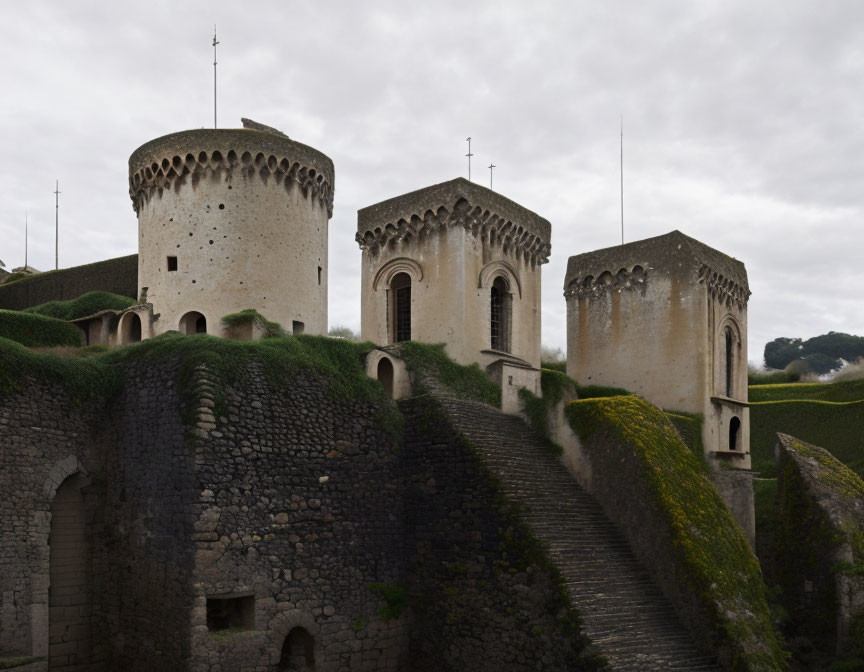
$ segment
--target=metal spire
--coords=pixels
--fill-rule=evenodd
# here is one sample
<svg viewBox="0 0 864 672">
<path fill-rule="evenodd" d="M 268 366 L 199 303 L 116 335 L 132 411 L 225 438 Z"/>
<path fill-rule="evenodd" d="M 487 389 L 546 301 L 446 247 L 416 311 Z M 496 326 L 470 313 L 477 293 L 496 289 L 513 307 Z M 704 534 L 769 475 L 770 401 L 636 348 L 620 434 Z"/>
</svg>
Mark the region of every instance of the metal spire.
<svg viewBox="0 0 864 672">
<path fill-rule="evenodd" d="M 217 41 L 216 30 L 216 24 L 214 24 L 214 33 L 212 45 L 214 50 L 214 60 L 213 64 L 214 68 L 214 129 L 217 129 L 217 70 L 216 47 L 221 42 Z"/>
<path fill-rule="evenodd" d="M 63 192 L 59 192 L 59 180 L 57 180 L 55 188 L 55 262 L 55 270 L 59 269 L 59 194 Z"/>
<path fill-rule="evenodd" d="M 621 244 L 624 245 L 624 191 L 623 168 L 623 114 L 621 118 L 620 145 L 620 195 L 621 217 Z"/>
<path fill-rule="evenodd" d="M 471 182 L 471 158 L 473 155 L 471 152 L 471 138 L 470 136 L 466 139 L 468 143 L 468 152 L 466 155 L 468 158 L 468 178 Z"/>
<path fill-rule="evenodd" d="M 28 266 L 28 248 L 29 226 L 29 212 L 25 209 L 25 265 L 25 272 Z"/>
<path fill-rule="evenodd" d="M 490 162 L 490 166 L 488 167 L 490 171 L 490 189 L 492 189 L 493 181 L 493 169 L 498 166 L 495 166 L 494 164 Z"/>
</svg>

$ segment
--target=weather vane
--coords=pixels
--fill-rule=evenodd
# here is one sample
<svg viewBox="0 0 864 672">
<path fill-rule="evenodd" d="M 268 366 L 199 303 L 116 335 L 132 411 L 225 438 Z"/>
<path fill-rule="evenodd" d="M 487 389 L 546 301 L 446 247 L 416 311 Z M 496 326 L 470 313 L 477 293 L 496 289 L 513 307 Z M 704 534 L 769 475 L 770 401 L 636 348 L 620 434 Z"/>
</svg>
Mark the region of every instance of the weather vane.
<svg viewBox="0 0 864 672">
<path fill-rule="evenodd" d="M 468 178 L 471 182 L 471 158 L 473 155 L 471 152 L 471 138 L 470 136 L 466 138 L 468 145 L 468 152 L 466 155 L 468 158 Z"/>
<path fill-rule="evenodd" d="M 214 24 L 214 33 L 212 45 L 214 50 L 214 60 L 213 64 L 214 68 L 214 129 L 217 129 L 217 70 L 216 47 L 221 42 L 217 41 L 216 30 L 216 24 Z"/>
<path fill-rule="evenodd" d="M 494 164 L 490 162 L 490 166 L 488 167 L 490 171 L 490 189 L 492 189 L 493 181 L 493 169 L 498 166 L 495 166 Z"/>
</svg>

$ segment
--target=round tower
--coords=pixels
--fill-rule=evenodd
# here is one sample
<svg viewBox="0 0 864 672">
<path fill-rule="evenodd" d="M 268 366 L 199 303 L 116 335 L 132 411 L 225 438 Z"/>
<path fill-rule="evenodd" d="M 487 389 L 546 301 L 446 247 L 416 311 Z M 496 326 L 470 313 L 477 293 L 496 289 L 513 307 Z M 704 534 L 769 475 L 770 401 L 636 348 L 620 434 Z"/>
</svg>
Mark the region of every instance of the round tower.
<svg viewBox="0 0 864 672">
<path fill-rule="evenodd" d="M 277 131 L 258 125 L 258 128 L 197 130 L 175 133 L 147 142 L 132 154 L 129 161 L 130 194 L 139 224 L 138 291 L 142 301 L 152 305 L 152 317 L 140 327 L 143 338 L 174 330 L 222 335 L 221 317 L 251 308 L 293 333 L 327 334 L 327 265 L 328 221 L 332 214 L 334 174 L 332 161 L 319 151 L 292 140 Z"/>
</svg>

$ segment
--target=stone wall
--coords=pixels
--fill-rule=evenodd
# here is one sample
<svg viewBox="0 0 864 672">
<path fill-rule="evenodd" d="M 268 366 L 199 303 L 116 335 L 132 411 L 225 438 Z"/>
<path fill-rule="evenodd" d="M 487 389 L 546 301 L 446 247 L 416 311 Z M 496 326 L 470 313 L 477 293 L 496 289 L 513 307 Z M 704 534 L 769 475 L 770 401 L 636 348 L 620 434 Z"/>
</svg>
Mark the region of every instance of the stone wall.
<svg viewBox="0 0 864 672">
<path fill-rule="evenodd" d="M 13 655 L 43 657 L 49 653 L 49 606 L 48 595 L 50 579 L 49 546 L 52 504 L 56 492 L 68 478 L 78 476 L 88 477 L 104 468 L 101 447 L 110 436 L 103 423 L 106 407 L 102 400 L 89 402 L 72 400 L 61 384 L 30 380 L 22 380 L 22 391 L 0 394 L 0 492 L 4 493 L 0 501 L 0 587 L 0 658 Z M 89 606 L 75 603 L 74 621 L 83 626 L 89 626 Z M 92 523 L 97 514 L 90 500 L 83 513 L 88 517 L 89 543 L 94 544 Z M 54 635 L 62 641 L 67 633 Z M 72 592 L 76 587 L 68 583 L 67 588 Z"/>
<path fill-rule="evenodd" d="M 91 291 L 105 291 L 137 299 L 138 277 L 138 255 L 131 255 L 90 264 L 37 274 L 6 285 L 0 285 L 0 309 L 19 310 L 54 300 L 71 300 Z"/>
<path fill-rule="evenodd" d="M 797 633 L 810 639 L 816 649 L 824 653 L 864 655 L 864 510 L 864 481 L 824 449 L 804 443 L 788 435 L 779 434 L 776 449 L 779 476 L 778 499 L 779 523 L 776 534 L 776 564 L 778 581 L 783 589 L 783 598 Z"/>
<path fill-rule="evenodd" d="M 195 504 L 201 511 L 195 526 L 195 608 L 192 621 L 192 670 L 268 670 L 279 664 L 288 633 L 300 626 L 313 637 L 316 671 L 405 670 L 407 613 L 388 620 L 381 618 L 382 599 L 369 584 L 401 585 L 405 523 L 402 511 L 402 483 L 395 438 L 380 426 L 381 404 L 333 399 L 326 378 L 301 374 L 275 387 L 257 365 L 246 372 L 243 386 L 228 390 L 224 415 L 216 417 L 204 410 L 203 430 L 194 444 L 199 491 Z M 207 599 L 222 596 L 254 596 L 254 629 L 211 630 L 207 622 Z M 205 410 L 211 397 L 206 381 L 199 385 Z"/>
</svg>

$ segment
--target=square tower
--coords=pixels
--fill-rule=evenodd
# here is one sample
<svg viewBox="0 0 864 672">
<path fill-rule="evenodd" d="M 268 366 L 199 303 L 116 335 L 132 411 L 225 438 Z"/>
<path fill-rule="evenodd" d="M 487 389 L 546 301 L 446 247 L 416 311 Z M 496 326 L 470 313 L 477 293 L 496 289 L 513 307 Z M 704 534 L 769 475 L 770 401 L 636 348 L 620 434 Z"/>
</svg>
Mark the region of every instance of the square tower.
<svg viewBox="0 0 864 672">
<path fill-rule="evenodd" d="M 537 368 L 540 364 L 541 326 L 540 310 L 541 266 L 549 260 L 551 224 L 546 220 L 494 191 L 460 178 L 377 203 L 359 211 L 356 239 L 362 250 L 362 338 L 384 345 L 409 340 L 446 344 L 448 354 L 461 364 L 477 363 L 484 367 L 500 361 Z"/>
<path fill-rule="evenodd" d="M 666 235 L 570 257 L 564 287 L 567 306 L 567 373 L 581 384 L 622 387 L 664 409 L 703 416 L 703 448 L 715 466 L 720 460 L 738 468 L 750 469 L 748 392 L 747 385 L 747 304 L 750 294 L 744 264 L 675 230 Z"/>
</svg>

